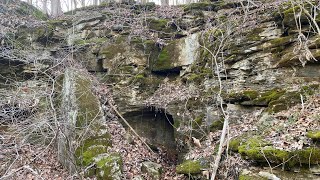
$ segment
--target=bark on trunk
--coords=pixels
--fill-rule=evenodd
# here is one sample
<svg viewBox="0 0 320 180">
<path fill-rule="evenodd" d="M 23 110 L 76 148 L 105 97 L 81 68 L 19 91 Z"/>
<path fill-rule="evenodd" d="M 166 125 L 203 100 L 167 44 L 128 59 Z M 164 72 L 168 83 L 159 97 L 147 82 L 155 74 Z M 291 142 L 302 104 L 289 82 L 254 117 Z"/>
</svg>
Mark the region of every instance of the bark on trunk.
<svg viewBox="0 0 320 180">
<path fill-rule="evenodd" d="M 60 0 L 51 0 L 51 16 L 55 17 L 60 15 L 64 12 L 62 12 L 61 4 Z"/>
</svg>

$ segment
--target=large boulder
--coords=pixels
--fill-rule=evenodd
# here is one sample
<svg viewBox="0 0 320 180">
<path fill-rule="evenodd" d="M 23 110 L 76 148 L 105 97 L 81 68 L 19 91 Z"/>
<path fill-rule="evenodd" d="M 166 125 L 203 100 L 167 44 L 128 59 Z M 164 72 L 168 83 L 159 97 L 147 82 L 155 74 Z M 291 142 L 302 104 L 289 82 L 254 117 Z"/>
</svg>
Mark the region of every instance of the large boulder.
<svg viewBox="0 0 320 180">
<path fill-rule="evenodd" d="M 170 42 L 162 48 L 158 56 L 153 61 L 151 67 L 152 65 L 152 71 L 156 73 L 164 73 L 177 72 L 179 73 L 182 69 L 196 61 L 199 56 L 199 51 L 200 45 L 198 40 L 199 36 L 199 34 L 192 34 L 190 36 Z"/>
<path fill-rule="evenodd" d="M 160 178 L 162 171 L 162 167 L 161 165 L 150 161 L 145 161 L 147 162 L 143 162 L 142 165 L 141 170 L 143 173 L 147 173 L 151 178 L 155 180 L 160 179 Z"/>
<path fill-rule="evenodd" d="M 111 145 L 110 135 L 107 131 L 106 127 L 104 123 L 105 119 L 98 97 L 92 92 L 92 82 L 86 73 L 69 67 L 64 73 L 61 91 L 61 114 L 63 118 L 59 123 L 61 124 L 61 131 L 58 136 L 58 152 L 59 160 L 63 166 L 72 172 L 76 172 L 77 169 L 82 168 L 86 169 L 86 176 L 95 176 L 100 179 L 121 179 L 122 171 L 122 161 L 120 155 L 116 154 L 109 154 L 108 149 Z"/>
</svg>

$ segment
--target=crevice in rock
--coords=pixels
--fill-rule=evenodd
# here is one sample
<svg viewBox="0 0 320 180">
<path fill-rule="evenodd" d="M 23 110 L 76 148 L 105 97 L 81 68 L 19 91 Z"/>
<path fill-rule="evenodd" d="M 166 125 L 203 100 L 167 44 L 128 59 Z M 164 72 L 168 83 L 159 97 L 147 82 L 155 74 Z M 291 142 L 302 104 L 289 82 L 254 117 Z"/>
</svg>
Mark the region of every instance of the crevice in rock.
<svg viewBox="0 0 320 180">
<path fill-rule="evenodd" d="M 176 67 L 171 69 L 165 70 L 152 71 L 153 74 L 161 76 L 179 76 L 180 74 L 181 69 L 182 71 L 182 67 Z"/>
<path fill-rule="evenodd" d="M 151 107 L 152 108 L 143 107 L 138 110 L 128 112 L 123 115 L 124 117 L 138 134 L 142 137 L 146 139 L 147 143 L 156 151 L 165 151 L 168 156 L 168 158 L 175 161 L 177 154 L 175 138 L 175 130 L 173 126 L 174 122 L 172 115 L 168 114 L 164 110 Z M 125 128 L 129 128 L 125 124 L 124 125 Z"/>
</svg>

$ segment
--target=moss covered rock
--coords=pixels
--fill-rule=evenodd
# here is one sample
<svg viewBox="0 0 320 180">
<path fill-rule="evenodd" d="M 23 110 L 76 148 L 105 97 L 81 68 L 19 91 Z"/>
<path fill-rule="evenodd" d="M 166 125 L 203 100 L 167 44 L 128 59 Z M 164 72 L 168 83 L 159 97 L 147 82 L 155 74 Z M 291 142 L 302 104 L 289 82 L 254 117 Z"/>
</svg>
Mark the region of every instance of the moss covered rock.
<svg viewBox="0 0 320 180">
<path fill-rule="evenodd" d="M 291 168 L 298 164 L 307 165 L 312 164 L 316 164 L 320 162 L 320 149 L 317 147 L 311 147 L 299 150 L 288 151 L 274 148 L 271 143 L 265 141 L 260 137 L 253 137 L 240 141 L 240 146 L 238 141 L 234 141 L 233 144 L 236 144 L 232 147 L 235 148 L 238 146 L 238 151 L 241 155 L 243 157 L 247 159 L 253 160 L 253 161 L 265 164 L 269 163 L 274 164 L 279 164 L 283 163 L 286 168 Z"/>
<path fill-rule="evenodd" d="M 187 174 L 185 175 L 194 174 L 200 174 L 203 167 L 201 165 L 199 161 L 196 161 L 188 160 L 184 162 L 176 167 L 176 172 L 179 174 Z"/>
<path fill-rule="evenodd" d="M 234 138 L 230 140 L 229 143 L 229 148 L 231 151 L 238 152 L 238 149 L 241 143 L 241 139 L 239 138 Z"/>
<path fill-rule="evenodd" d="M 15 45 L 19 47 L 21 46 L 22 47 L 26 45 L 30 45 L 35 42 L 38 42 L 42 44 L 49 44 L 52 37 L 53 36 L 54 26 L 48 25 L 41 25 L 43 26 L 32 27 L 34 28 L 24 27 L 20 27 L 15 35 L 16 44 Z"/>
<path fill-rule="evenodd" d="M 91 90 L 92 86 L 92 82 L 88 79 L 83 77 L 84 76 L 76 76 L 75 79 L 76 81 L 75 86 L 75 90 L 76 102 L 78 105 L 78 109 L 76 125 L 78 127 L 85 127 L 90 124 L 96 119 L 100 119 L 102 117 L 102 113 L 99 101 L 97 97 L 95 95 Z"/>
<path fill-rule="evenodd" d="M 77 148 L 75 153 L 77 160 L 77 164 L 84 166 L 88 166 L 90 163 L 94 162 L 94 159 L 97 155 L 108 152 L 107 151 L 107 149 L 110 145 L 111 147 L 111 136 L 107 133 L 106 133 L 103 135 L 90 137 L 90 138 L 84 140 L 82 144 Z"/>
<path fill-rule="evenodd" d="M 297 14 L 301 13 L 299 19 L 300 22 L 302 26 L 306 25 L 310 25 L 308 24 L 311 23 L 308 19 L 308 18 L 305 12 L 298 6 L 296 6 L 290 5 L 282 9 L 283 19 L 283 24 L 288 27 L 295 28 L 296 28 L 296 20 Z M 310 4 L 306 3 L 304 5 L 307 10 L 310 10 L 311 6 Z"/>
<path fill-rule="evenodd" d="M 224 119 L 222 119 L 224 118 L 213 121 L 211 125 L 210 126 L 210 131 L 213 132 L 217 131 L 218 130 L 222 130 L 223 129 Z"/>
<path fill-rule="evenodd" d="M 105 119 L 104 119 L 99 100 L 92 90 L 93 83 L 88 76 L 82 74 L 85 73 L 69 67 L 65 72 L 63 79 L 62 87 L 59 88 L 61 92 L 61 104 L 60 108 L 63 115 L 61 121 L 66 124 L 68 128 L 62 128 L 63 134 L 59 134 L 58 151 L 60 162 L 68 169 L 73 172 L 77 169 L 91 167 L 87 174 L 88 176 L 96 174 L 96 166 L 90 166 L 93 165 L 97 165 L 96 159 L 102 155 L 108 153 L 108 149 L 111 145 L 110 134 L 107 133 L 106 127 L 104 124 Z M 69 143 L 71 142 L 78 142 L 76 143 Z"/>
<path fill-rule="evenodd" d="M 315 83 L 316 84 L 311 84 L 303 86 L 298 90 L 291 91 L 283 89 L 276 88 L 268 90 L 261 92 L 254 90 L 247 90 L 236 92 L 231 92 L 223 95 L 225 101 L 232 103 L 238 103 L 242 105 L 251 106 L 266 106 L 269 113 L 276 113 L 289 108 L 301 102 L 301 97 L 304 101 L 307 96 L 314 94 L 319 88 L 319 84 Z"/>
<path fill-rule="evenodd" d="M 200 45 L 198 40 L 199 36 L 199 34 L 193 34 L 191 36 L 169 42 L 165 46 L 160 48 L 161 49 L 158 56 L 154 59 L 151 59 L 151 69 L 153 72 L 166 73 L 179 73 L 183 66 L 187 66 L 192 64 L 194 62 L 199 58 L 199 51 Z"/>
<path fill-rule="evenodd" d="M 180 53 L 178 48 L 177 47 L 177 42 L 175 41 L 173 41 L 162 49 L 159 54 L 157 58 L 157 59 L 154 60 L 152 66 L 152 71 L 157 72 L 178 72 L 182 69 L 180 67 L 176 67 L 174 63 L 178 59 L 179 53 Z"/>
<path fill-rule="evenodd" d="M 248 174 L 240 174 L 239 176 L 239 180 L 268 180 L 268 178 L 264 178 L 256 175 Z"/>
<path fill-rule="evenodd" d="M 231 103 L 238 102 L 247 101 L 252 100 L 258 97 L 259 94 L 258 91 L 252 90 L 245 90 L 241 92 L 233 92 L 226 94 L 224 94 L 224 96 L 225 100 L 231 102 Z"/>
<path fill-rule="evenodd" d="M 313 95 L 319 88 L 319 84 L 309 84 L 311 85 L 306 85 L 301 87 L 298 91 L 292 91 L 284 93 L 283 95 L 279 97 L 274 99 L 269 102 L 267 111 L 271 113 L 274 112 L 279 112 L 283 110 L 286 110 L 295 105 L 301 103 L 301 100 L 306 100 L 307 96 Z"/>
<path fill-rule="evenodd" d="M 174 31 L 175 33 L 177 28 L 176 25 L 169 20 L 165 19 L 164 19 L 151 18 L 146 21 L 148 26 L 150 30 L 158 33 L 159 38 L 169 38 L 174 36 Z"/>
<path fill-rule="evenodd" d="M 310 52 L 311 53 L 313 57 L 308 59 L 304 56 L 300 56 L 295 52 L 293 52 L 293 48 L 290 48 L 282 52 L 283 55 L 281 57 L 275 64 L 274 66 L 277 67 L 289 67 L 294 65 L 297 66 L 305 66 L 305 64 L 310 63 L 314 63 L 314 62 L 319 60 L 320 58 L 320 50 L 316 49 L 311 49 Z"/>
<path fill-rule="evenodd" d="M 320 131 L 309 131 L 309 133 L 308 131 L 306 135 L 309 139 L 310 138 L 315 141 L 319 141 L 320 139 Z"/>
<path fill-rule="evenodd" d="M 96 171 L 96 175 L 97 179 L 106 180 L 121 180 L 122 178 L 122 165 L 123 163 L 120 154 L 116 153 L 111 153 L 113 154 L 104 154 L 99 156 L 95 158 L 96 166 L 97 166 Z"/>
</svg>

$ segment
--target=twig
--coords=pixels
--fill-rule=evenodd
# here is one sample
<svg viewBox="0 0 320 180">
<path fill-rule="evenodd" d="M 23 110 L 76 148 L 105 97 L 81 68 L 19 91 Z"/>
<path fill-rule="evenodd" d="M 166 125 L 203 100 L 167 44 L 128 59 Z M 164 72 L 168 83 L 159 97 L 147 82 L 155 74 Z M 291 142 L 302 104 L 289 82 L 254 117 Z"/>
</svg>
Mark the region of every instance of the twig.
<svg viewBox="0 0 320 180">
<path fill-rule="evenodd" d="M 135 135 L 139 138 L 148 149 L 150 152 L 154 152 L 153 151 L 149 146 L 141 137 L 141 135 L 140 137 L 128 122 L 118 111 L 115 106 L 112 105 L 110 101 L 108 101 L 108 103 L 110 106 L 123 121 Z"/>
<path fill-rule="evenodd" d="M 216 173 L 218 169 L 222 154 L 223 150 L 224 150 L 223 147 L 225 140 L 226 133 L 228 126 L 228 122 L 227 117 L 224 122 L 222 133 L 220 138 L 220 142 L 218 151 L 215 161 L 214 166 L 212 172 L 211 180 L 214 180 L 216 175 Z"/>
</svg>

